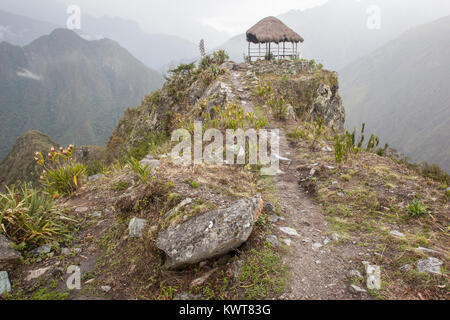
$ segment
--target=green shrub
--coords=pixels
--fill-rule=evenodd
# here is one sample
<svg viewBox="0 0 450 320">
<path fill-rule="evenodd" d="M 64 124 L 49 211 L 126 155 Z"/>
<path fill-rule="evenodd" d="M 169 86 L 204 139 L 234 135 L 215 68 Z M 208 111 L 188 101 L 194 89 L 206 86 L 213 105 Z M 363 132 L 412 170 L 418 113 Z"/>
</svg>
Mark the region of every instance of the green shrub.
<svg viewBox="0 0 450 320">
<path fill-rule="evenodd" d="M 300 127 L 298 127 L 293 130 L 289 132 L 288 132 L 287 136 L 292 139 L 296 140 L 300 139 L 304 139 L 307 137 L 307 133 L 306 130 Z"/>
<path fill-rule="evenodd" d="M 419 200 L 415 199 L 408 205 L 407 210 L 408 213 L 410 217 L 419 217 L 427 215 L 429 212 L 428 213 L 428 208 Z"/>
<path fill-rule="evenodd" d="M 431 165 L 427 163 L 425 163 L 420 166 L 420 170 L 421 174 L 425 177 L 427 177 L 439 182 L 444 183 L 448 185 L 450 184 L 450 176 L 436 164 Z"/>
<path fill-rule="evenodd" d="M 239 279 L 240 287 L 245 288 L 247 298 L 252 300 L 257 299 L 265 299 L 274 294 L 280 294 L 283 290 L 286 284 L 286 268 L 283 264 L 280 255 L 276 252 L 267 247 L 261 250 L 251 249 L 244 262 L 242 269 L 241 275 Z"/>
<path fill-rule="evenodd" d="M 163 146 L 166 142 L 170 140 L 170 139 L 166 132 L 162 131 L 160 132 L 152 132 L 148 133 L 146 137 L 135 147 L 129 151 L 128 156 L 140 160 L 142 159 L 150 153 L 155 154 L 160 153 Z"/>
<path fill-rule="evenodd" d="M 378 147 L 380 141 L 378 137 L 372 134 L 365 148 L 363 146 L 365 138 L 365 125 L 363 122 L 362 126 L 361 133 L 359 141 L 356 140 L 356 128 L 351 134 L 349 131 L 345 131 L 343 134 L 335 136 L 335 154 L 336 162 L 340 163 L 343 161 L 348 159 L 349 155 L 353 154 L 357 154 L 365 149 L 365 151 L 370 152 L 374 151 L 376 147 Z M 376 150 L 376 154 L 383 155 L 387 151 L 388 145 L 386 144 L 385 148 Z"/>
<path fill-rule="evenodd" d="M 150 168 L 148 164 L 144 166 L 140 164 L 140 162 L 136 159 L 132 157 L 128 160 L 128 163 L 132 169 L 136 174 L 141 182 L 145 183 L 149 181 L 152 172 L 152 168 Z"/>
<path fill-rule="evenodd" d="M 190 185 L 193 189 L 197 189 L 199 188 L 199 184 L 195 181 L 192 181 L 189 183 Z"/>
<path fill-rule="evenodd" d="M 76 191 L 79 186 L 79 180 L 87 173 L 87 167 L 83 164 L 75 162 L 73 159 L 74 146 L 72 145 L 65 149 L 61 147 L 58 152 L 52 147 L 47 159 L 45 159 L 41 152 L 36 152 L 35 160 L 43 169 L 42 175 L 40 178 L 41 183 L 49 194 L 54 196 L 67 195 L 71 195 Z"/>
<path fill-rule="evenodd" d="M 8 188 L 5 194 L 0 193 L 0 231 L 6 235 L 11 240 L 17 244 L 24 244 L 28 247 L 37 246 L 43 243 L 47 243 L 54 240 L 59 240 L 61 236 L 67 233 L 67 228 L 68 222 L 75 222 L 75 221 L 61 214 L 57 209 L 51 196 L 44 193 L 40 193 L 27 184 L 23 184 L 18 189 L 14 186 Z"/>
<path fill-rule="evenodd" d="M 104 172 L 105 168 L 102 163 L 101 161 L 95 160 L 87 165 L 86 170 L 86 175 L 89 177 Z"/>
<path fill-rule="evenodd" d="M 312 147 L 314 148 L 316 143 L 318 142 L 323 133 L 325 128 L 323 119 L 319 117 L 317 117 L 315 121 L 313 123 L 313 136 Z"/>
<path fill-rule="evenodd" d="M 273 111 L 276 117 L 281 120 L 285 120 L 287 119 L 288 109 L 287 103 L 285 99 L 283 98 L 276 97 L 275 95 L 271 95 L 273 96 L 268 100 L 267 104 Z"/>
</svg>

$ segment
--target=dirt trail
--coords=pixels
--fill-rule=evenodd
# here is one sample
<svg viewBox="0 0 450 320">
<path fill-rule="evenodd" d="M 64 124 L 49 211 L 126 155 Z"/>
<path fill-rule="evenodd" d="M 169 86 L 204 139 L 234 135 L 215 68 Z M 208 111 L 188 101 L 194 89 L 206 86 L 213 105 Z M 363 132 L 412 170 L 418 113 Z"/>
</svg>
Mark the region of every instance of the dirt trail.
<svg viewBox="0 0 450 320">
<path fill-rule="evenodd" d="M 298 300 L 354 299 L 363 298 L 359 295 L 355 295 L 349 291 L 349 281 L 346 275 L 351 268 L 351 259 L 358 254 L 354 248 L 339 245 L 333 240 L 325 219 L 321 212 L 321 208 L 314 204 L 310 196 L 298 184 L 299 180 L 296 169 L 302 162 L 296 158 L 298 151 L 290 147 L 284 131 L 280 127 L 280 156 L 291 161 L 282 161 L 280 169 L 283 173 L 276 176 L 275 182 L 282 214 L 282 218 L 274 224 L 275 228 L 274 234 L 282 244 L 288 243 L 289 250 L 283 253 L 283 260 L 289 267 L 291 276 L 287 290 L 279 299 Z M 234 92 L 241 102 L 246 112 L 254 111 L 250 95 L 244 82 L 245 72 L 232 71 L 231 75 Z M 284 232 L 279 228 L 292 228 L 298 233 L 295 237 Z"/>
</svg>

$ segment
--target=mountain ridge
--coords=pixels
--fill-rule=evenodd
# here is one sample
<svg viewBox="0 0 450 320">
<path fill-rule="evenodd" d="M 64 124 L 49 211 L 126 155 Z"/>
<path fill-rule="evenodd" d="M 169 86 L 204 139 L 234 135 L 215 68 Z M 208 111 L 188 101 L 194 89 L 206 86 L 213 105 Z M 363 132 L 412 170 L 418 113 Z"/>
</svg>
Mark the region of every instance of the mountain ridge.
<svg viewBox="0 0 450 320">
<path fill-rule="evenodd" d="M 448 16 L 410 30 L 404 33 L 398 38 L 357 61 L 340 72 L 342 93 L 348 115 L 347 128 L 359 127 L 364 122 L 369 130 L 374 132 L 393 147 L 418 162 L 425 161 L 435 163 L 450 172 L 450 159 L 448 154 L 450 137 L 448 129 L 448 120 L 450 116 L 449 94 L 442 86 L 450 81 L 447 71 L 450 67 L 446 57 L 450 54 L 450 48 L 446 43 L 447 35 L 450 30 L 450 16 Z"/>
<path fill-rule="evenodd" d="M 2 44 L 0 48 L 0 66 L 3 76 L 0 80 L 0 94 L 3 98 L 0 104 L 3 119 L 9 119 L 0 130 L 4 139 L 0 149 L 0 157 L 4 156 L 12 145 L 15 138 L 30 129 L 37 129 L 52 137 L 62 144 L 103 144 L 125 108 L 137 105 L 147 93 L 161 87 L 163 80 L 161 74 L 148 68 L 135 58 L 115 41 L 109 40 L 86 41 L 71 30 L 64 29 L 56 29 L 50 35 L 44 36 L 23 47 Z"/>
</svg>

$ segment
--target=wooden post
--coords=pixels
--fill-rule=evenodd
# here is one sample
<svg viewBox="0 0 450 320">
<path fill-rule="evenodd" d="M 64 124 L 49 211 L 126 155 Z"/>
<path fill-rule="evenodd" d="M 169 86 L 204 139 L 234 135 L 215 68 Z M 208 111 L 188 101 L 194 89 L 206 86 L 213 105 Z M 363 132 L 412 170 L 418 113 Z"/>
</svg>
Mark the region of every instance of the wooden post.
<svg viewBox="0 0 450 320">
<path fill-rule="evenodd" d="M 248 45 L 248 54 L 249 60 L 251 63 L 251 42 L 249 42 Z"/>
<path fill-rule="evenodd" d="M 259 60 L 261 56 L 261 44 L 259 41 L 259 48 L 258 59 L 256 60 Z"/>
<path fill-rule="evenodd" d="M 285 43 L 283 40 L 283 59 L 285 59 Z"/>
</svg>

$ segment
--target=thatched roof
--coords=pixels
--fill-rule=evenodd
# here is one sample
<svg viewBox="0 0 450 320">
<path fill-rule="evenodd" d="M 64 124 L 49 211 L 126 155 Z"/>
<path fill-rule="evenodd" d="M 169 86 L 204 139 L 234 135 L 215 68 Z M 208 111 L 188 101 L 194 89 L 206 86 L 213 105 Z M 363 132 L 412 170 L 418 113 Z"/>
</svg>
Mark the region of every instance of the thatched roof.
<svg viewBox="0 0 450 320">
<path fill-rule="evenodd" d="M 274 17 L 270 16 L 258 22 L 257 24 L 247 31 L 247 41 L 254 43 L 263 43 L 272 42 L 276 43 L 285 42 L 294 42 L 296 43 L 305 41 L 304 39 L 281 21 Z"/>
</svg>

